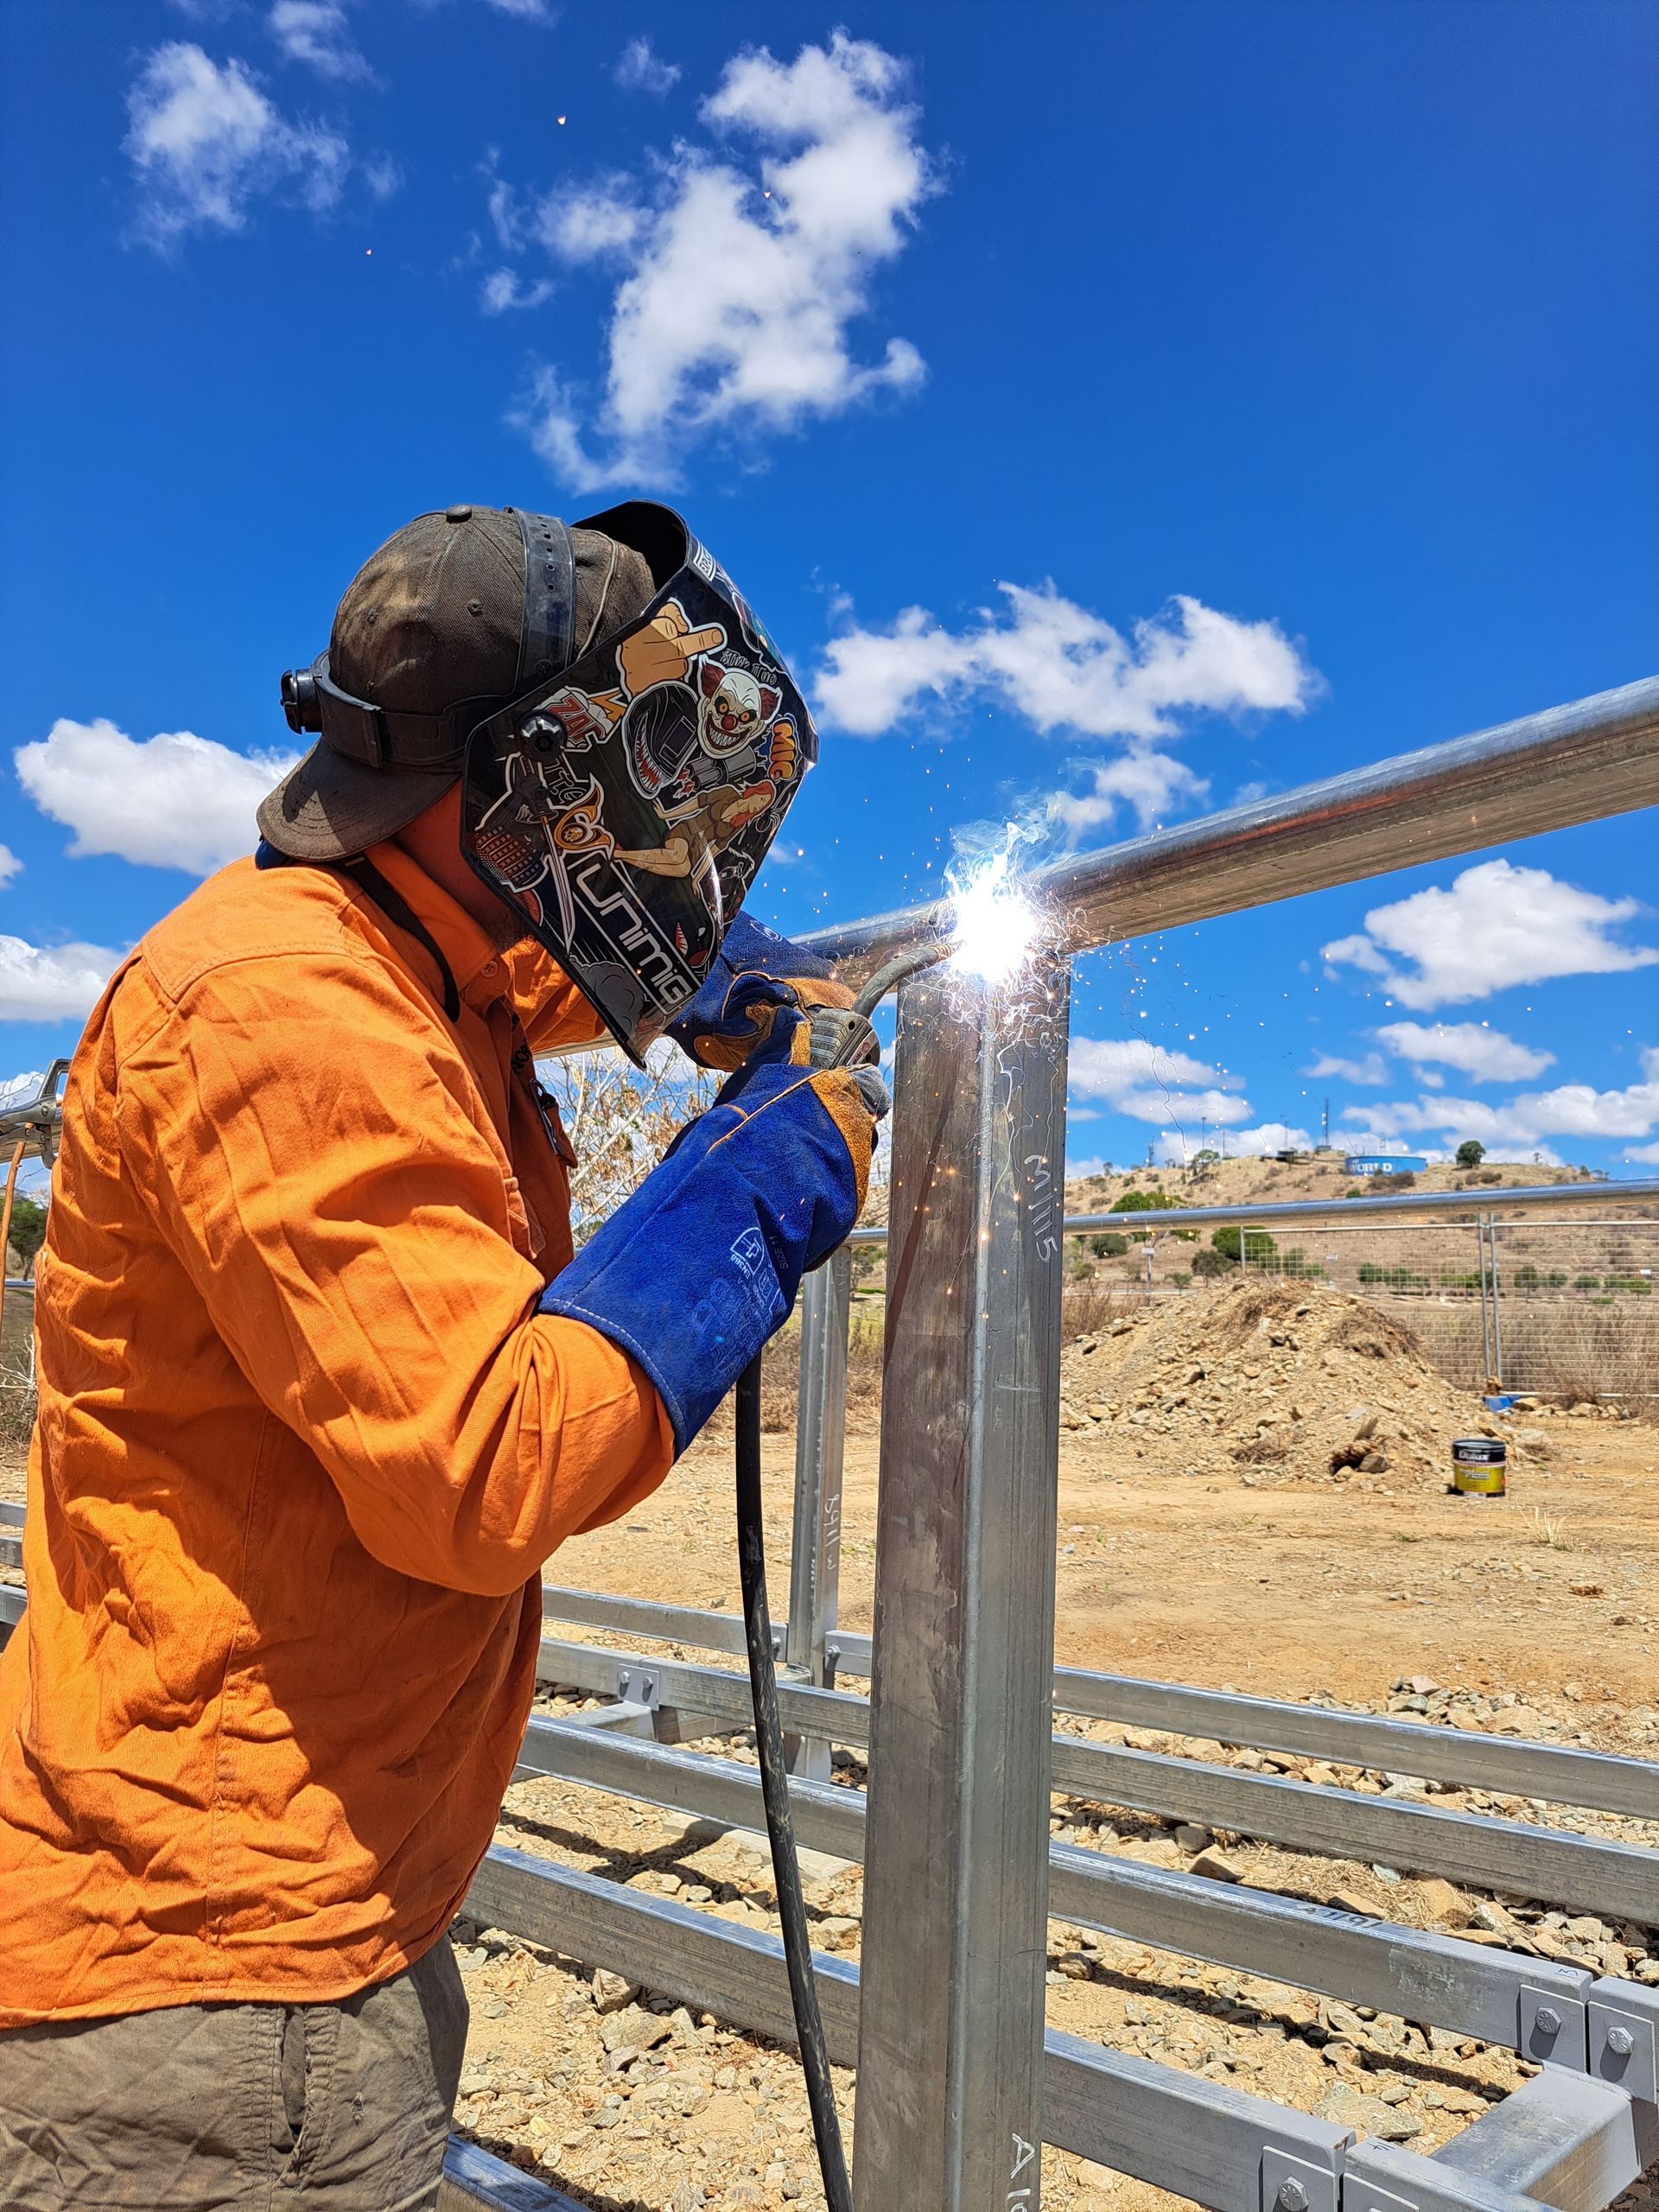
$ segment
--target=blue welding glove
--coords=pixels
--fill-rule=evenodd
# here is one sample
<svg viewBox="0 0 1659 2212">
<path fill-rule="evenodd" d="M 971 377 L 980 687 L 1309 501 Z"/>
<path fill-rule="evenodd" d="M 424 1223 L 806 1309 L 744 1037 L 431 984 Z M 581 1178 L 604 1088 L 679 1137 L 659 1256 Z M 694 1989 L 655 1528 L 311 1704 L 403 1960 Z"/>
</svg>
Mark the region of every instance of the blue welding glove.
<svg viewBox="0 0 1659 2212">
<path fill-rule="evenodd" d="M 854 993 L 836 980 L 830 963 L 763 927 L 741 912 L 733 918 L 703 985 L 667 1032 L 698 1064 L 724 1071 L 739 1068 L 767 1037 L 779 1008 L 851 1008 Z"/>
<path fill-rule="evenodd" d="M 655 1383 L 683 1452 L 752 1359 L 789 1315 L 803 1274 L 837 1249 L 853 1227 L 864 1200 L 876 1121 L 887 1111 L 887 1094 L 874 1068 L 815 1069 L 806 1064 L 810 1025 L 798 1008 L 780 1009 L 769 1034 L 704 1113 L 682 1130 L 662 1162 L 545 1290 L 537 1310 L 584 1322 L 632 1354 Z"/>
</svg>

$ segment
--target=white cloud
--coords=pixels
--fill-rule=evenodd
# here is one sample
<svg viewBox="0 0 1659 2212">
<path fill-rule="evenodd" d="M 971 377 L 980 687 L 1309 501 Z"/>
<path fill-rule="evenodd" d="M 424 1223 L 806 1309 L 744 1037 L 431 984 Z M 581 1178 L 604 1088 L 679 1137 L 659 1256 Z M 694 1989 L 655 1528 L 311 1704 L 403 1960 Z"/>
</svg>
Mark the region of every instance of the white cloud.
<svg viewBox="0 0 1659 2212">
<path fill-rule="evenodd" d="M 221 68 L 194 44 L 171 41 L 153 51 L 128 94 L 130 128 L 124 146 L 141 188 L 137 233 L 163 252 L 189 230 L 204 226 L 233 232 L 244 227 L 249 202 L 259 195 L 291 191 L 315 213 L 337 201 L 349 162 L 349 149 L 339 136 L 316 124 L 289 123 L 276 112 L 242 61 L 232 57 Z"/>
<path fill-rule="evenodd" d="M 44 739 L 18 748 L 13 756 L 19 781 L 41 810 L 74 830 L 71 855 L 111 855 L 136 863 L 179 868 L 201 876 L 251 849 L 255 841 L 254 810 L 297 755 L 245 754 L 187 732 L 161 734 L 140 744 L 105 718 L 86 725 L 62 717 Z"/>
<path fill-rule="evenodd" d="M 916 133 L 917 111 L 901 100 L 902 67 L 878 46 L 836 31 L 826 47 L 807 45 L 786 65 L 760 47 L 734 58 L 700 114 L 715 133 L 746 134 L 762 146 L 759 178 L 712 151 L 679 142 L 647 183 L 625 178 L 569 204 L 603 208 L 608 234 L 603 250 L 620 255 L 622 274 L 613 302 L 602 400 L 590 414 L 579 406 L 566 373 L 542 370 L 519 420 L 537 451 L 578 492 L 620 481 L 673 483 L 685 449 L 709 430 L 781 431 L 836 413 L 882 392 L 912 390 L 925 372 L 911 342 L 893 337 L 878 359 L 860 362 L 849 349 L 849 326 L 870 312 L 873 275 L 900 251 L 934 180 Z M 536 227 L 555 253 L 574 261 L 594 258 L 601 245 L 555 195 Z"/>
<path fill-rule="evenodd" d="M 538 279 L 531 283 L 524 284 L 515 271 L 503 266 L 486 276 L 480 288 L 480 305 L 483 313 L 492 315 L 516 310 L 534 308 L 543 304 L 556 289 L 549 279 Z"/>
<path fill-rule="evenodd" d="M 1621 1156 L 1624 1160 L 1635 1163 L 1659 1165 L 1659 1142 L 1640 1146 L 1626 1147 Z"/>
<path fill-rule="evenodd" d="M 23 864 L 4 844 L 0 844 L 0 889 L 6 887 L 17 874 L 21 873 Z"/>
<path fill-rule="evenodd" d="M 486 3 L 497 11 L 522 20 L 550 22 L 553 19 L 553 12 L 545 0 L 486 0 Z"/>
<path fill-rule="evenodd" d="M 636 36 L 628 41 L 620 59 L 614 74 L 616 83 L 624 90 L 642 91 L 658 98 L 665 95 L 683 73 L 678 66 L 666 62 L 657 54 L 649 36 Z"/>
<path fill-rule="evenodd" d="M 1150 1122 L 1181 1118 L 1226 1126 L 1247 1121 L 1252 1108 L 1241 1095 L 1242 1078 L 1178 1051 L 1166 1051 L 1147 1039 L 1097 1039 L 1073 1036 L 1071 1047 L 1069 1083 L 1071 1090 L 1080 1096 L 1103 1098 L 1115 1113 Z"/>
<path fill-rule="evenodd" d="M 1265 1122 L 1250 1128 L 1230 1129 L 1225 1137 L 1225 1151 L 1229 1157 L 1265 1157 L 1285 1149 L 1310 1150 L 1313 1141 L 1308 1131 L 1281 1122 Z M 1166 1129 L 1160 1132 L 1159 1141 L 1160 1158 L 1166 1164 L 1182 1164 L 1204 1146 L 1194 1141 L 1190 1132 Z M 1211 1149 L 1221 1149 L 1222 1141 L 1218 1135 L 1210 1140 Z"/>
<path fill-rule="evenodd" d="M 1414 1063 L 1447 1065 L 1481 1081 L 1517 1081 L 1537 1076 L 1554 1063 L 1554 1054 L 1526 1046 L 1500 1031 L 1476 1022 L 1422 1024 L 1405 1021 L 1381 1025 L 1373 1033 L 1389 1052 Z"/>
<path fill-rule="evenodd" d="M 1046 734 L 1059 729 L 1148 744 L 1172 736 L 1192 713 L 1302 712 L 1317 695 L 1320 680 L 1274 621 L 1243 621 L 1179 594 L 1160 615 L 1136 621 L 1128 638 L 1096 613 L 1065 597 L 1049 582 L 1036 588 L 1005 582 L 1006 615 L 981 608 L 973 626 L 950 633 L 918 607 L 906 609 L 887 632 L 853 629 L 830 643 L 815 692 L 826 719 L 852 734 L 875 736 L 890 729 L 928 696 L 949 705 L 976 696 L 993 697 Z"/>
<path fill-rule="evenodd" d="M 1485 997 L 1509 987 L 1578 974 L 1624 972 L 1659 963 L 1659 949 L 1619 944 L 1608 933 L 1642 911 L 1634 898 L 1608 899 L 1561 881 L 1542 868 L 1520 868 L 1499 858 L 1462 871 L 1448 889 L 1432 887 L 1367 913 L 1363 931 L 1323 947 L 1327 962 L 1348 963 L 1375 977 L 1405 1006 L 1423 1009 Z"/>
<path fill-rule="evenodd" d="M 352 38 L 344 0 L 275 0 L 267 18 L 267 29 L 286 60 L 299 62 L 331 81 L 373 81 L 374 72 Z"/>
<path fill-rule="evenodd" d="M 1363 1085 L 1380 1085 L 1389 1081 L 1389 1071 L 1380 1054 L 1370 1052 L 1359 1060 L 1335 1055 L 1320 1055 L 1303 1072 L 1312 1078 L 1340 1080 Z"/>
<path fill-rule="evenodd" d="M 388 153 L 371 158 L 365 162 L 363 171 L 364 180 L 371 194 L 377 201 L 385 202 L 395 195 L 402 188 L 405 181 L 404 170 L 395 157 Z"/>
<path fill-rule="evenodd" d="M 0 934 L 0 1020 L 41 1021 L 83 1019 L 96 1001 L 121 955 L 106 948 L 76 941 L 44 948 L 15 937 Z"/>
<path fill-rule="evenodd" d="M 1131 745 L 1122 754 L 1107 761 L 1078 764 L 1090 787 L 1082 793 L 1063 791 L 1051 794 L 1046 803 L 1047 817 L 1071 845 L 1079 843 L 1114 819 L 1121 804 L 1130 804 L 1141 825 L 1161 819 L 1181 800 L 1200 801 L 1208 792 L 1209 783 L 1173 756 L 1143 745 Z"/>
<path fill-rule="evenodd" d="M 45 1071 L 29 1071 L 0 1080 L 0 1109 L 37 1097 Z"/>
<path fill-rule="evenodd" d="M 1648 1137 L 1659 1125 L 1659 1048 L 1645 1048 L 1641 1054 L 1643 1080 L 1621 1089 L 1600 1090 L 1587 1084 L 1566 1084 L 1541 1092 L 1520 1093 L 1501 1104 L 1454 1096 L 1422 1096 L 1416 1101 L 1373 1104 L 1345 1109 L 1344 1118 L 1358 1122 L 1380 1135 L 1393 1136 L 1416 1131 L 1440 1131 L 1451 1141 L 1476 1137 L 1491 1149 L 1502 1145 L 1529 1148 L 1548 1135 L 1598 1140 Z"/>
</svg>

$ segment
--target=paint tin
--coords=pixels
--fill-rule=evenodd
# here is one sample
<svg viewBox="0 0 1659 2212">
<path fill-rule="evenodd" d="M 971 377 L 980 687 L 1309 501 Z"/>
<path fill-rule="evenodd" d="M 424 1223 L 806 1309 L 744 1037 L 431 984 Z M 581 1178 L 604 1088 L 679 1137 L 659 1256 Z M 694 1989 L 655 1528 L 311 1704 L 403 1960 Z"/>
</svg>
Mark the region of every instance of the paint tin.
<svg viewBox="0 0 1659 2212">
<path fill-rule="evenodd" d="M 1506 1493 L 1506 1442 L 1500 1439 L 1480 1437 L 1457 1439 L 1452 1441 L 1453 1489 L 1459 1495 L 1502 1497 Z"/>
</svg>

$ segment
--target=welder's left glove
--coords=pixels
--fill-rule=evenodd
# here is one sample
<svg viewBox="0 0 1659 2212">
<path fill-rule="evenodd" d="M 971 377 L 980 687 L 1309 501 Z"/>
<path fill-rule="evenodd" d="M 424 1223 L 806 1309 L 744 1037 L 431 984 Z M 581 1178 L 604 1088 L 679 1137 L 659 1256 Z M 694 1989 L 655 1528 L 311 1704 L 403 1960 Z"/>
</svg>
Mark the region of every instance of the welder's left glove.
<svg viewBox="0 0 1659 2212">
<path fill-rule="evenodd" d="M 829 963 L 771 931 L 740 912 L 732 921 L 703 985 L 667 1032 L 692 1058 L 705 1066 L 729 1071 L 740 1068 L 770 1035 L 779 1009 L 850 1009 L 854 994 L 836 980 Z"/>
<path fill-rule="evenodd" d="M 683 1129 L 663 1161 L 544 1291 L 538 1310 L 584 1322 L 632 1355 L 655 1384 L 683 1451 L 753 1358 L 788 1316 L 803 1275 L 844 1242 L 863 1204 L 876 1122 L 887 1110 L 887 1094 L 874 1068 L 815 1068 L 807 1064 L 810 1025 L 798 1007 L 779 1008 L 768 1037 L 722 1087 L 712 1108 Z"/>
</svg>

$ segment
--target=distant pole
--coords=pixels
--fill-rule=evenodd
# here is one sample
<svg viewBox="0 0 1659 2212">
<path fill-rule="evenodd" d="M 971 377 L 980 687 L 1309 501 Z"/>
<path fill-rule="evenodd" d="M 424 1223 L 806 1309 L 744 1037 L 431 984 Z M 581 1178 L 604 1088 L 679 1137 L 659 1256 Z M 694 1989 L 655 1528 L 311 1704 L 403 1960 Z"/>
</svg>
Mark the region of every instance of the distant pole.
<svg viewBox="0 0 1659 2212">
<path fill-rule="evenodd" d="M 10 1247 L 9 1242 L 16 1185 L 21 1163 L 24 1154 L 26 1141 L 19 1138 L 13 1152 L 4 1186 L 3 1200 L 0 1202 L 0 1328 L 3 1324 L 6 1268 Z"/>
</svg>

